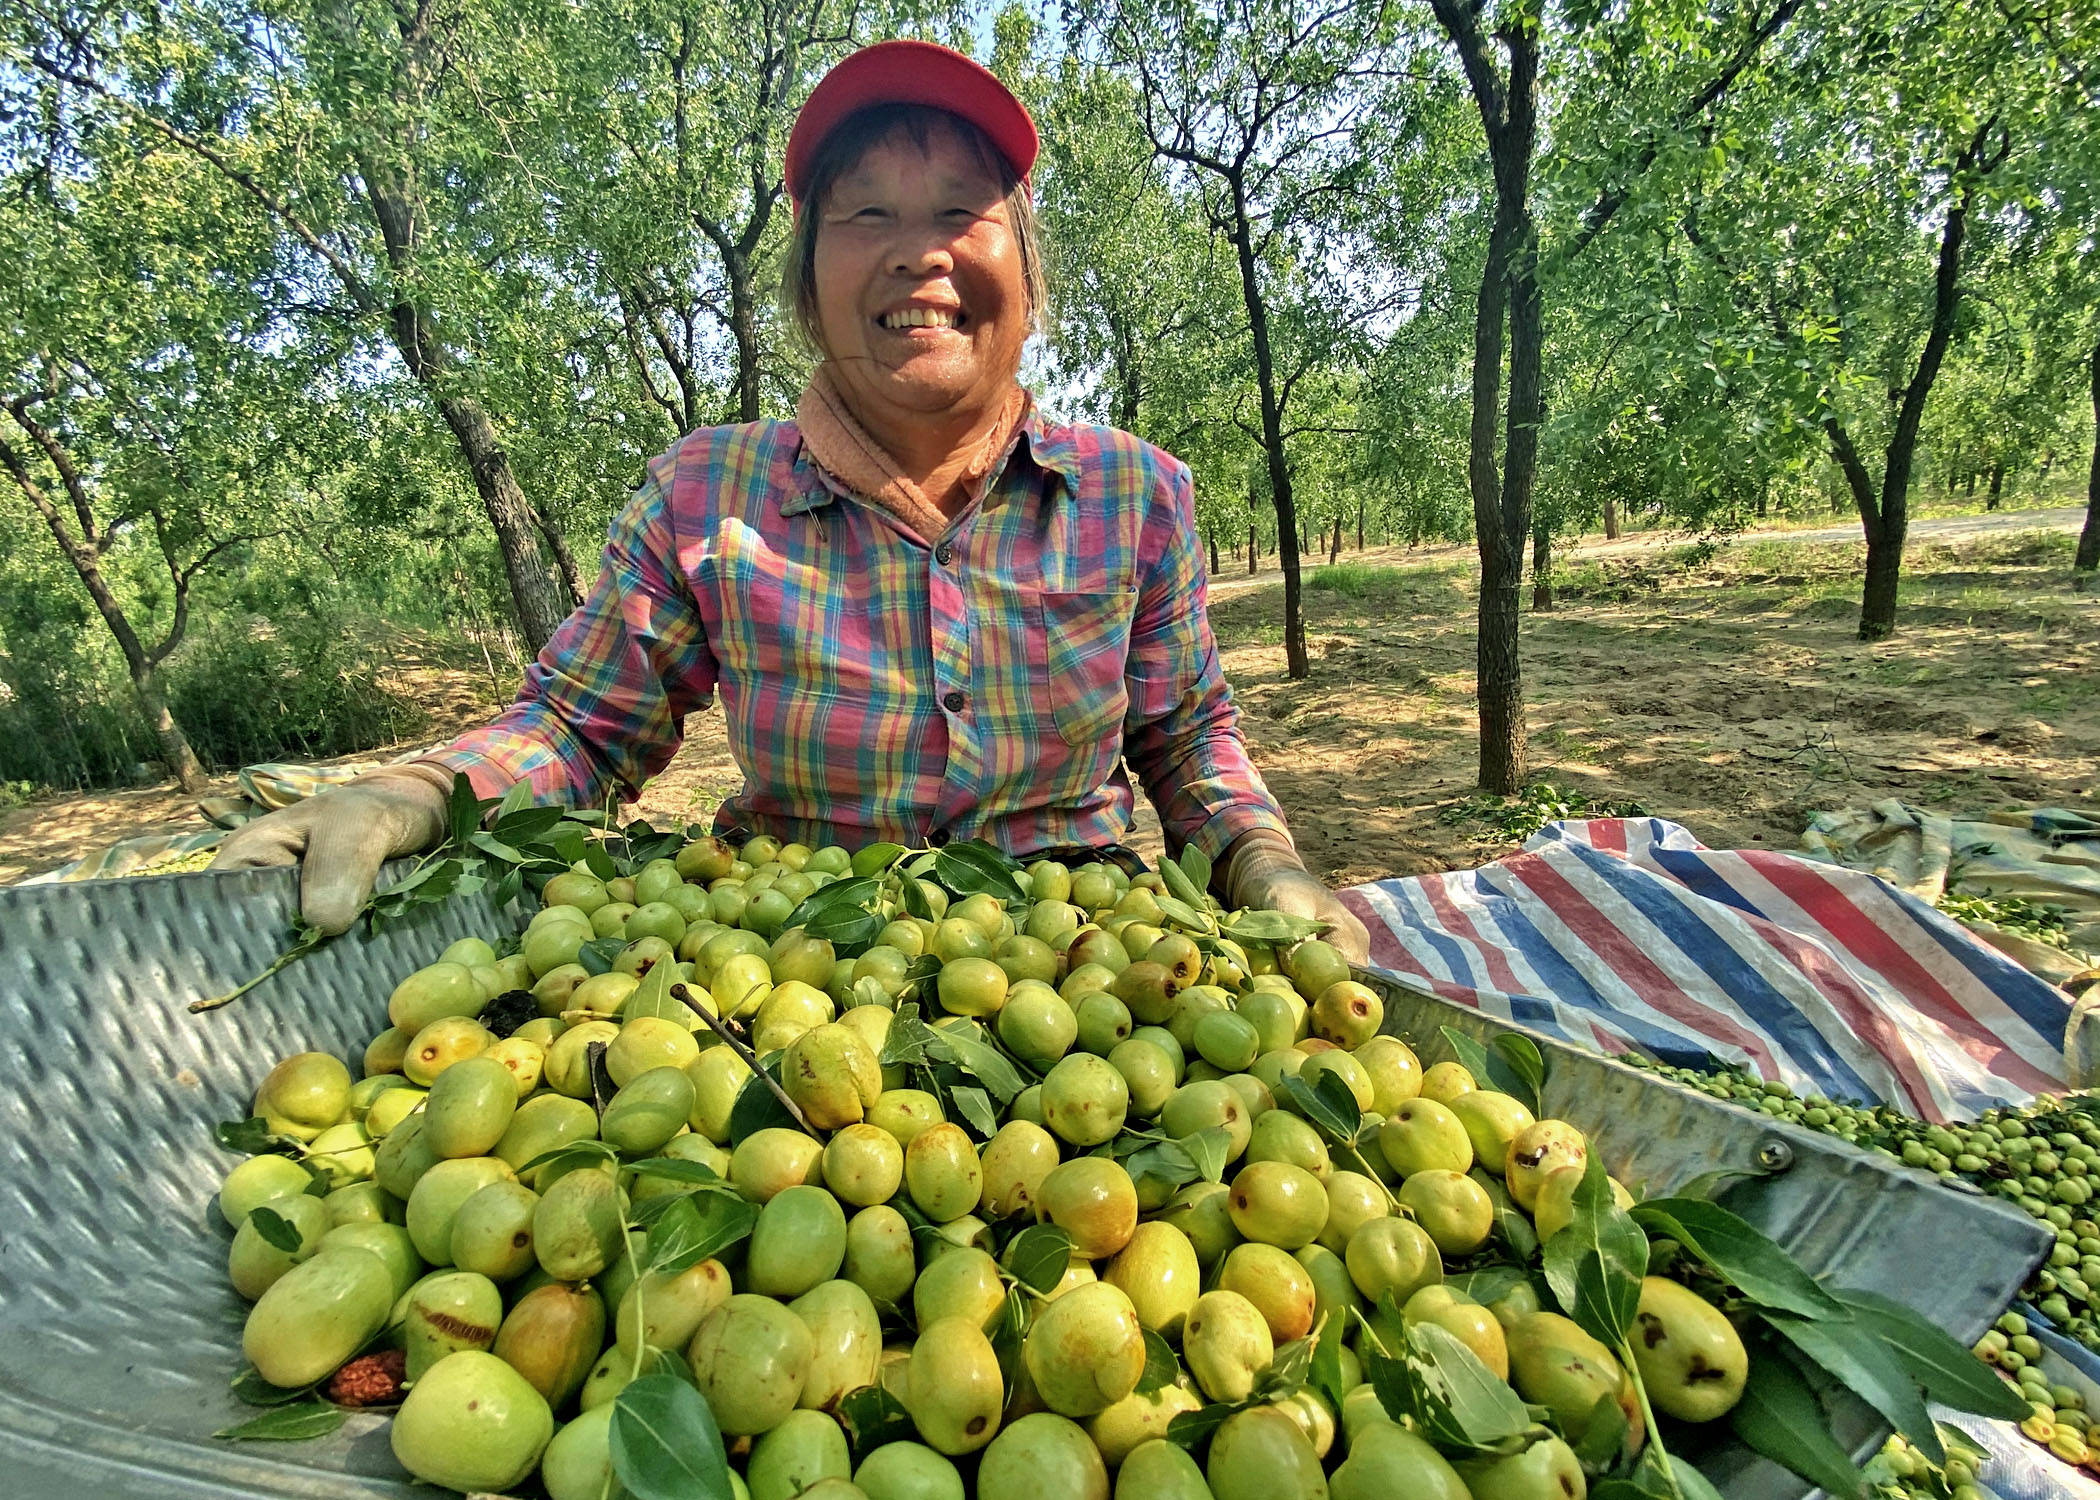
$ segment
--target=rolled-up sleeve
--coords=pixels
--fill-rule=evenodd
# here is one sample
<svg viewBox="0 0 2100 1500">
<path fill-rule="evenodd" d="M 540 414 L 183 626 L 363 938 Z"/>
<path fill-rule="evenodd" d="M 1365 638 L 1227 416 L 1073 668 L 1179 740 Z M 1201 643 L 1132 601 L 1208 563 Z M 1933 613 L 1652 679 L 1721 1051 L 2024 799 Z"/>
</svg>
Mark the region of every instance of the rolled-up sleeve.
<svg viewBox="0 0 2100 1500">
<path fill-rule="evenodd" d="M 1238 712 L 1222 671 L 1206 610 L 1206 585 L 1189 471 L 1177 461 L 1155 488 L 1140 545 L 1139 596 L 1127 660 L 1129 704 L 1124 727 L 1124 756 L 1158 810 L 1170 851 L 1192 843 L 1215 863 L 1236 838 L 1258 827 L 1288 832 L 1285 819 L 1250 757 L 1238 724 Z"/>
<path fill-rule="evenodd" d="M 495 722 L 462 736 L 430 757 L 468 775 L 480 796 L 494 796 L 516 781 L 530 781 L 536 802 L 594 806 L 614 784 L 629 798 L 669 762 L 683 741 L 683 719 L 712 693 L 718 672 L 674 539 L 671 500 L 675 453 L 652 463 L 649 476 L 614 522 L 591 596 L 559 627 L 527 671 L 517 701 Z"/>
</svg>

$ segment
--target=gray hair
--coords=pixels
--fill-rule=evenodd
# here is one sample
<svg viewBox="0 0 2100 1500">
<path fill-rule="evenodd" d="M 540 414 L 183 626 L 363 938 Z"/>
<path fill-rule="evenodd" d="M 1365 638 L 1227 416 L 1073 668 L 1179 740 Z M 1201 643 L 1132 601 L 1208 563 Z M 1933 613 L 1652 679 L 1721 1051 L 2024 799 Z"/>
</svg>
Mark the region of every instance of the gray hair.
<svg viewBox="0 0 2100 1500">
<path fill-rule="evenodd" d="M 783 261 L 779 297 L 781 309 L 805 346 L 820 359 L 829 356 L 822 339 L 815 282 L 816 243 L 822 207 L 837 181 L 854 169 L 873 148 L 903 136 L 925 152 L 935 130 L 949 129 L 1000 183 L 1010 228 L 1020 254 L 1030 332 L 1040 331 L 1046 314 L 1048 291 L 1041 229 L 1029 188 L 980 127 L 943 109 L 913 104 L 883 104 L 857 112 L 834 129 L 818 147 L 806 174 L 804 199 Z"/>
</svg>

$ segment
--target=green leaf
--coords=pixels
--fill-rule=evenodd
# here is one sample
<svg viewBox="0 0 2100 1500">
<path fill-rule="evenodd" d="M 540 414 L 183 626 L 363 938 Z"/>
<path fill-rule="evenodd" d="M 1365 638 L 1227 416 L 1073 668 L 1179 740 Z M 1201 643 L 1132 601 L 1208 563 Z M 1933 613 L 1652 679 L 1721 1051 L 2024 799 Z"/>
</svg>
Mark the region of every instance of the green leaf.
<svg viewBox="0 0 2100 1500">
<path fill-rule="evenodd" d="M 448 815 L 449 843 L 456 846 L 465 844 L 470 834 L 481 826 L 482 808 L 468 777 L 456 771 L 448 796 Z"/>
<path fill-rule="evenodd" d="M 680 1158 L 657 1157 L 639 1160 L 628 1165 L 636 1176 L 648 1176 L 683 1182 L 703 1188 L 735 1192 L 718 1174 L 704 1164 Z"/>
<path fill-rule="evenodd" d="M 1630 1428 L 1630 1422 L 1615 1393 L 1608 1392 L 1598 1398 L 1582 1423 L 1582 1441 L 1574 1445 L 1576 1455 L 1586 1468 L 1595 1471 L 1607 1470 L 1615 1465 Z"/>
<path fill-rule="evenodd" d="M 1489 1080 L 1490 1058 L 1485 1047 L 1474 1038 L 1452 1026 L 1444 1025 L 1439 1028 L 1441 1034 L 1454 1053 L 1455 1060 L 1471 1074 L 1477 1083 L 1485 1084 Z"/>
<path fill-rule="evenodd" d="M 1070 1265 L 1073 1243 L 1070 1233 L 1057 1225 L 1039 1224 L 1021 1230 L 1007 1246 L 1003 1259 L 1007 1269 L 1021 1284 L 1040 1294 L 1046 1295 L 1060 1283 Z"/>
<path fill-rule="evenodd" d="M 1317 1346 L 1314 1338 L 1310 1334 L 1292 1340 L 1275 1350 L 1270 1364 L 1257 1381 L 1252 1397 L 1258 1401 L 1271 1401 L 1291 1396 L 1303 1387 L 1309 1375 Z"/>
<path fill-rule="evenodd" d="M 264 1380 L 252 1366 L 244 1366 L 229 1383 L 232 1394 L 244 1404 L 261 1407 L 275 1407 L 299 1400 L 311 1393 L 315 1387 L 311 1385 L 297 1388 L 278 1387 Z"/>
<path fill-rule="evenodd" d="M 899 1007 L 887 1032 L 879 1063 L 882 1068 L 927 1066 L 929 1060 L 929 1046 L 933 1031 L 919 1019 L 919 1008 L 915 1003 L 907 1002 Z"/>
<path fill-rule="evenodd" d="M 1601 1160 L 1594 1152 L 1587 1154 L 1583 1179 L 1574 1192 L 1572 1220 L 1544 1244 L 1544 1270 L 1547 1282 L 1566 1314 L 1609 1348 L 1618 1348 L 1636 1311 L 1649 1253 L 1647 1235 L 1615 1201 Z"/>
<path fill-rule="evenodd" d="M 305 1441 L 331 1434 L 342 1426 L 348 1415 L 344 1408 L 322 1401 L 307 1401 L 277 1407 L 263 1414 L 214 1433 L 216 1439 L 241 1441 L 250 1440 Z"/>
<path fill-rule="evenodd" d="M 1916 1383 L 1896 1354 L 1858 1323 L 1804 1319 L 1767 1309 L 1759 1310 L 1765 1321 L 1814 1363 L 1867 1402 L 1934 1463 L 1944 1462 L 1944 1451 Z"/>
<path fill-rule="evenodd" d="M 1631 1211 L 1633 1219 L 1652 1235 L 1673 1239 L 1753 1302 L 1807 1318 L 1846 1318 L 1846 1308 L 1799 1266 L 1783 1248 L 1735 1214 L 1708 1201 L 1699 1198 L 1673 1197 L 1640 1203 Z M 1964 1348 L 1970 1364 L 1980 1363 Z"/>
<path fill-rule="evenodd" d="M 990 894 L 1003 901 L 1023 900 L 1023 894 L 1013 876 L 1020 868 L 1011 858 L 987 843 L 971 840 L 950 844 L 934 852 L 933 878 L 955 895 Z"/>
<path fill-rule="evenodd" d="M 1221 935 L 1243 944 L 1252 943 L 1267 947 L 1277 947 L 1295 943 L 1327 931 L 1330 924 L 1280 912 L 1251 910 L 1231 913 L 1220 922 Z"/>
<path fill-rule="evenodd" d="M 652 1375 L 630 1383 L 616 1395 L 609 1433 L 610 1452 L 616 1481 L 636 1500 L 733 1500 L 734 1494 L 720 1432 L 705 1399 L 690 1383 L 673 1375 Z"/>
<path fill-rule="evenodd" d="M 916 877 L 907 874 L 896 879 L 897 895 L 906 913 L 913 918 L 930 921 L 935 919 L 934 909 L 924 889 Z"/>
<path fill-rule="evenodd" d="M 1866 1291 L 1840 1290 L 1836 1295 L 1857 1324 L 1888 1348 L 1930 1398 L 1955 1409 L 2010 1421 L 2023 1420 L 2028 1414 L 2027 1404 L 2017 1391 L 1990 1371 L 1959 1341 L 1912 1309 L 1885 1296 Z"/>
<path fill-rule="evenodd" d="M 1178 865 L 1171 861 L 1164 861 L 1160 867 L 1160 871 L 1171 896 L 1188 908 L 1201 909 L 1204 901 L 1203 892 Z"/>
<path fill-rule="evenodd" d="M 1136 1388 L 1137 1395 L 1149 1395 L 1170 1385 L 1178 1378 L 1179 1370 L 1175 1352 L 1162 1336 L 1150 1329 L 1144 1329 L 1143 1334 L 1146 1356 L 1145 1364 Z"/>
<path fill-rule="evenodd" d="M 1194 901 L 1200 908 L 1203 904 L 1203 896 L 1208 891 L 1213 875 L 1212 862 L 1202 849 L 1192 843 L 1183 848 L 1179 861 L 1180 870 L 1197 893 Z"/>
<path fill-rule="evenodd" d="M 979 1137 L 988 1140 L 997 1132 L 999 1125 L 997 1114 L 983 1089 L 957 1085 L 947 1090 L 948 1101 L 963 1120 Z"/>
<path fill-rule="evenodd" d="M 1171 895 L 1156 897 L 1161 912 L 1173 926 L 1185 932 L 1207 932 L 1213 924 L 1199 909 Z M 1165 869 L 1173 869 L 1173 865 L 1165 865 Z"/>
<path fill-rule="evenodd" d="M 1167 1440 L 1179 1447 L 1192 1452 L 1200 1449 L 1237 1408 L 1225 1403 L 1212 1403 L 1192 1412 L 1182 1412 L 1171 1419 L 1166 1434 Z"/>
<path fill-rule="evenodd" d="M 1493 1038 L 1489 1067 L 1499 1084 L 1507 1076 L 1503 1091 L 1518 1099 L 1536 1116 L 1544 1115 L 1541 1101 L 1547 1074 L 1544 1058 L 1535 1042 L 1529 1037 L 1514 1033 L 1502 1033 Z"/>
<path fill-rule="evenodd" d="M 1532 1424 L 1523 1399 L 1450 1331 L 1434 1323 L 1418 1322 L 1406 1328 L 1412 1362 L 1442 1400 L 1473 1446 L 1488 1447 L 1524 1431 Z"/>
<path fill-rule="evenodd" d="M 762 1079 L 755 1075 L 745 1080 L 732 1106 L 729 1130 L 732 1148 L 762 1129 L 783 1128 L 800 1131 L 802 1127 L 794 1116 Z M 761 1065 L 777 1079 L 779 1063 L 776 1057 Z"/>
<path fill-rule="evenodd" d="M 1345 1317 L 1338 1311 L 1324 1319 L 1315 1332 L 1315 1347 L 1308 1377 L 1310 1383 L 1323 1395 L 1332 1410 L 1339 1412 L 1344 1395 L 1343 1380 L 1342 1351 Z"/>
<path fill-rule="evenodd" d="M 679 1198 L 655 1221 L 648 1234 L 647 1270 L 663 1275 L 674 1275 L 701 1263 L 746 1238 L 756 1224 L 759 1206 L 734 1194 L 696 1193 Z"/>
<path fill-rule="evenodd" d="M 592 940 L 582 944 L 578 951 L 576 962 L 594 976 L 612 971 L 619 955 L 626 945 L 625 938 L 609 937 Z"/>
<path fill-rule="evenodd" d="M 491 830 L 497 838 L 520 847 L 546 847 L 558 844 L 566 846 L 566 838 L 554 839 L 555 831 L 563 825 L 566 812 L 559 804 L 527 807 L 500 817 Z"/>
<path fill-rule="evenodd" d="M 266 1121 L 259 1116 L 239 1121 L 221 1121 L 214 1126 L 214 1138 L 222 1148 L 248 1155 L 294 1153 L 302 1144 L 289 1137 L 275 1135 L 269 1129 Z"/>
<path fill-rule="evenodd" d="M 1295 1075 L 1280 1075 L 1281 1090 L 1293 1102 L 1304 1117 L 1339 1145 L 1353 1145 L 1362 1128 L 1362 1110 L 1347 1082 L 1336 1073 L 1323 1071 L 1314 1085 Z"/>
<path fill-rule="evenodd" d="M 904 846 L 890 842 L 877 842 L 863 847 L 850 857 L 851 874 L 856 877 L 878 877 L 887 873 L 907 851 Z"/>
<path fill-rule="evenodd" d="M 878 1384 L 858 1388 L 846 1394 L 836 1407 L 836 1414 L 847 1435 L 850 1451 L 856 1464 L 870 1452 L 891 1442 L 916 1439 L 917 1433 L 909 1412 L 898 1399 Z"/>
<path fill-rule="evenodd" d="M 525 810 L 533 806 L 534 790 L 529 781 L 521 779 L 512 783 L 506 790 L 500 801 L 495 804 L 493 812 L 496 819 Z"/>
<path fill-rule="evenodd" d="M 265 1204 L 251 1210 L 249 1220 L 263 1240 L 272 1247 L 289 1254 L 296 1254 L 303 1244 L 302 1237 L 296 1227 Z"/>
<path fill-rule="evenodd" d="M 1225 1126 L 1212 1126 L 1179 1139 L 1178 1145 L 1187 1154 L 1199 1177 L 1209 1182 L 1220 1182 L 1228 1165 L 1231 1146 L 1231 1133 Z"/>
<path fill-rule="evenodd" d="M 1761 1348 L 1752 1358 L 1742 1398 L 1729 1415 L 1733 1431 L 1746 1445 L 1828 1492 L 1836 1500 L 1850 1500 L 1860 1494 L 1864 1477 L 1830 1433 L 1829 1416 L 1817 1395 L 1790 1359 L 1776 1351 L 1765 1353 Z"/>
<path fill-rule="evenodd" d="M 840 880 L 819 888 L 795 907 L 783 924 L 783 929 L 806 925 L 814 918 L 838 908 L 859 910 L 880 897 L 882 882 L 873 876 Z"/>
<path fill-rule="evenodd" d="M 477 830 L 469 836 L 469 845 L 505 863 L 514 865 L 523 863 L 526 857 L 521 851 L 497 838 L 493 833 Z"/>
<path fill-rule="evenodd" d="M 980 1082 L 1002 1106 L 1008 1104 L 1027 1084 L 1013 1063 L 995 1047 L 973 1036 L 928 1027 L 928 1048 L 933 1057 L 955 1064 Z"/>
<path fill-rule="evenodd" d="M 1484 1306 L 1496 1301 L 1517 1284 L 1527 1279 L 1523 1267 L 1511 1265 L 1498 1265 L 1449 1276 L 1444 1283 L 1463 1297 Z"/>
<path fill-rule="evenodd" d="M 578 1140 L 538 1155 L 517 1169 L 517 1176 L 521 1178 L 542 1167 L 557 1166 L 563 1171 L 573 1168 L 603 1166 L 617 1161 L 617 1154 L 613 1148 L 598 1140 Z"/>
</svg>

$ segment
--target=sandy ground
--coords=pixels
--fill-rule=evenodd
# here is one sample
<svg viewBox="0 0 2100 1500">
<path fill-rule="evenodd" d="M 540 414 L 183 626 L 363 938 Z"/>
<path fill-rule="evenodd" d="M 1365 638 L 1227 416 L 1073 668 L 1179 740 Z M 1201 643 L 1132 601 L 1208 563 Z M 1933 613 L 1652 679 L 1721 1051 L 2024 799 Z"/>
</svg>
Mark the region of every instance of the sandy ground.
<svg viewBox="0 0 2100 1500">
<path fill-rule="evenodd" d="M 1860 547 L 1848 528 L 1738 537 L 1695 570 L 1656 565 L 1681 535 L 1588 541 L 1563 554 L 1564 600 L 1555 612 L 1524 617 L 1532 773 L 1595 798 L 1632 799 L 1716 845 L 1792 847 L 1811 812 L 1896 796 L 1948 812 L 2040 803 L 2100 804 L 2100 597 L 2070 590 L 2066 547 L 2044 534 L 2076 530 L 2076 510 L 1930 519 L 1916 526 L 1898 636 L 1870 647 L 1854 640 Z M 1474 785 L 1472 552 L 1464 547 L 1344 553 L 1344 563 L 1377 567 L 1350 592 L 1312 586 L 1306 593 L 1312 675 L 1294 683 L 1284 674 L 1278 577 L 1271 562 L 1253 579 L 1228 574 L 1213 583 L 1213 617 L 1256 760 L 1287 813 L 1312 869 L 1339 883 L 1480 864 L 1510 847 L 1479 822 L 1454 816 Z M 127 836 L 198 829 L 190 798 L 169 787 L 42 799 L 0 816 L 0 884 L 49 869 Z M 687 745 L 638 805 L 656 823 L 703 822 L 738 782 L 716 710 L 689 720 Z M 436 740 L 487 717 L 490 678 L 418 659 L 407 666 Z M 1144 806 L 1132 843 L 1156 852 L 1158 823 Z"/>
</svg>

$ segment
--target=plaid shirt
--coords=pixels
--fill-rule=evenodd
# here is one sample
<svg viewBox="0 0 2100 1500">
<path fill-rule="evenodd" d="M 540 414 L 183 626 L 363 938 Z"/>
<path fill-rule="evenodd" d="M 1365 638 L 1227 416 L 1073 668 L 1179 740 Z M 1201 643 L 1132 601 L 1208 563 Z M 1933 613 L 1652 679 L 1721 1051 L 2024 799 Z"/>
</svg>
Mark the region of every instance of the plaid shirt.
<svg viewBox="0 0 2100 1500">
<path fill-rule="evenodd" d="M 1215 861 L 1239 834 L 1286 824 L 1248 755 L 1210 631 L 1189 471 L 1169 455 L 1115 428 L 1055 425 L 1031 416 L 981 496 L 934 545 L 846 490 L 812 461 L 793 422 L 767 422 L 696 430 L 650 466 L 648 477 L 613 525 L 595 589 L 528 668 L 518 701 L 498 720 L 457 740 L 434 757 L 468 774 L 484 797 L 527 778 L 541 801 L 594 804 L 611 781 L 633 796 L 678 750 L 684 717 L 718 692 L 744 788 L 717 811 L 716 828 L 753 827 L 812 845 L 982 837 L 1014 853 L 1122 841 L 1134 809 L 1128 762 L 1158 809 L 1171 848 L 1193 842 Z"/>
</svg>

